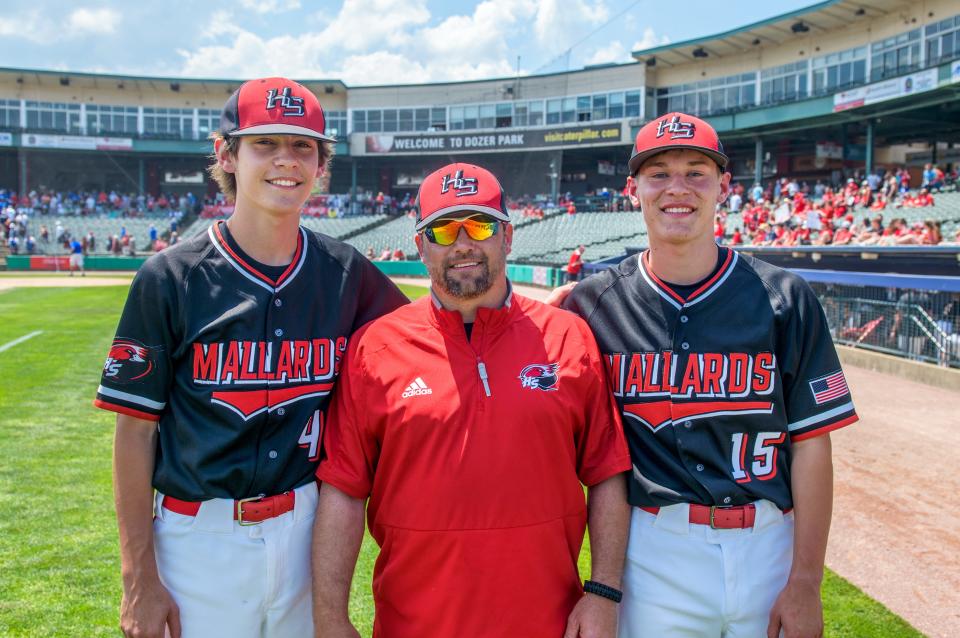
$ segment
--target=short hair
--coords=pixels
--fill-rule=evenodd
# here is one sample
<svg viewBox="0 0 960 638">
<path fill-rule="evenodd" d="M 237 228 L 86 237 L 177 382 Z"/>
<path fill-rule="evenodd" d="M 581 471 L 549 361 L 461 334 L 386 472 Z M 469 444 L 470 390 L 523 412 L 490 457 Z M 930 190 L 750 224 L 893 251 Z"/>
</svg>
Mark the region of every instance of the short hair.
<svg viewBox="0 0 960 638">
<path fill-rule="evenodd" d="M 211 156 L 211 163 L 208 167 L 208 173 L 216 183 L 228 202 L 234 203 L 236 199 L 236 178 L 235 174 L 225 171 L 220 163 L 215 150 Z M 219 132 L 210 133 L 209 139 L 213 140 L 215 149 L 217 140 L 224 139 L 225 151 L 235 157 L 239 149 L 241 136 L 232 136 L 224 135 Z M 335 144 L 329 141 L 317 140 L 320 157 L 319 164 L 326 172 L 329 168 L 332 158 L 335 153 Z"/>
</svg>

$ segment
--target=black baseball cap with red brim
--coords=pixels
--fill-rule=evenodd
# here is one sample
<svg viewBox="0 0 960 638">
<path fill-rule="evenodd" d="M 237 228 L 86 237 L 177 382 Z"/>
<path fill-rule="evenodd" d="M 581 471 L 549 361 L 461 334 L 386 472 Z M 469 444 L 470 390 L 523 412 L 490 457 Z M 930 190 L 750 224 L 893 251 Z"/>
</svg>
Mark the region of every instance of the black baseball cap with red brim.
<svg viewBox="0 0 960 638">
<path fill-rule="evenodd" d="M 635 175 L 645 161 L 654 155 L 668 150 L 679 149 L 687 149 L 699 151 L 713 159 L 723 171 L 726 167 L 729 161 L 717 134 L 713 127 L 699 118 L 678 112 L 674 112 L 659 117 L 644 125 L 637 134 L 631 157 L 628 164 L 630 174 Z"/>
<path fill-rule="evenodd" d="M 509 222 L 504 192 L 497 178 L 490 172 L 482 167 L 463 163 L 455 163 L 446 166 L 428 175 L 421 184 L 415 204 L 416 212 L 416 230 L 420 231 L 435 220 L 441 218 L 467 215 L 471 212 L 483 213 L 500 221 Z"/>
<path fill-rule="evenodd" d="M 308 89 L 298 83 L 282 77 L 272 77 L 247 81 L 227 100 L 221 115 L 220 134 L 224 136 L 275 135 L 298 135 L 331 142 L 337 141 L 325 133 L 325 116 L 317 97 Z"/>
</svg>

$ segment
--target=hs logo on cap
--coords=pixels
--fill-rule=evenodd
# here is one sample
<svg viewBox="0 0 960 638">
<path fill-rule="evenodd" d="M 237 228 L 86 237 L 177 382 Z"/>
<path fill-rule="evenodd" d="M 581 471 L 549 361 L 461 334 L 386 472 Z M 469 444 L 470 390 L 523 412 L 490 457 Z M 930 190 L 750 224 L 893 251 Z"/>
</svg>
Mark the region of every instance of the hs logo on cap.
<svg viewBox="0 0 960 638">
<path fill-rule="evenodd" d="M 448 174 L 443 176 L 441 184 L 441 194 L 446 194 L 452 186 L 456 193 L 456 197 L 474 195 L 478 193 L 477 178 L 463 177 L 463 170 L 458 170 L 452 177 Z"/>
<path fill-rule="evenodd" d="M 302 116 L 305 114 L 304 107 L 304 98 L 291 95 L 291 88 L 285 86 L 281 94 L 275 89 L 271 89 L 267 92 L 266 103 L 266 111 L 279 107 L 283 109 L 283 116 Z"/>
<path fill-rule="evenodd" d="M 694 137 L 695 131 L 695 125 L 691 122 L 680 122 L 680 115 L 676 115 L 670 120 L 661 120 L 658 125 L 656 138 L 660 138 L 666 133 L 670 133 L 670 139 L 689 139 Z"/>
</svg>

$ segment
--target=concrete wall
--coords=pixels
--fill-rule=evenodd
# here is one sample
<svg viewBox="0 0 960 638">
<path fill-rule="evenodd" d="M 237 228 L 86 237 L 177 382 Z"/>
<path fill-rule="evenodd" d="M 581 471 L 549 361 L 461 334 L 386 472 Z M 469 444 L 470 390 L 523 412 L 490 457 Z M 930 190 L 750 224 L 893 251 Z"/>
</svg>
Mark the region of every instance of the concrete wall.
<svg viewBox="0 0 960 638">
<path fill-rule="evenodd" d="M 843 365 L 863 368 L 893 375 L 928 385 L 953 391 L 960 392 L 960 369 L 940 367 L 929 363 L 911 361 L 903 358 L 867 350 L 843 346 L 837 346 L 837 350 Z"/>
</svg>

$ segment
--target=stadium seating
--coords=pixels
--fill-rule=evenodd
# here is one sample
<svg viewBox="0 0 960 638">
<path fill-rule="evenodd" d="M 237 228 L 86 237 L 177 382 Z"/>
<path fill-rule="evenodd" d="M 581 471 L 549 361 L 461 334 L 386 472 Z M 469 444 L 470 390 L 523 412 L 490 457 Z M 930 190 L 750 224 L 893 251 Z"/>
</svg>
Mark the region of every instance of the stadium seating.
<svg viewBox="0 0 960 638">
<path fill-rule="evenodd" d="M 94 254 L 107 254 L 107 238 L 113 235 L 119 236 L 122 228 L 126 228 L 126 234 L 135 238 L 137 252 L 142 253 L 151 251 L 148 247 L 151 225 L 155 227 L 159 235 L 163 235 L 171 227 L 168 218 L 120 218 L 73 216 L 58 216 L 54 217 L 35 217 L 30 220 L 29 231 L 37 240 L 35 254 L 65 254 L 65 249 L 56 240 L 56 228 L 58 224 L 74 238 L 79 239 L 86 236 L 89 232 L 93 232 L 96 240 Z M 46 225 L 50 234 L 50 241 L 47 243 L 40 241 L 39 230 L 41 225 Z M 21 249 L 20 253 L 24 254 L 25 250 Z"/>
<path fill-rule="evenodd" d="M 646 245 L 646 228 L 640 212 L 605 213 L 587 212 L 573 215 L 561 214 L 518 229 L 515 233 L 511 261 L 564 265 L 572 251 L 580 244 L 586 245 L 588 260 L 594 260 L 622 253 L 625 246 Z"/>
</svg>

